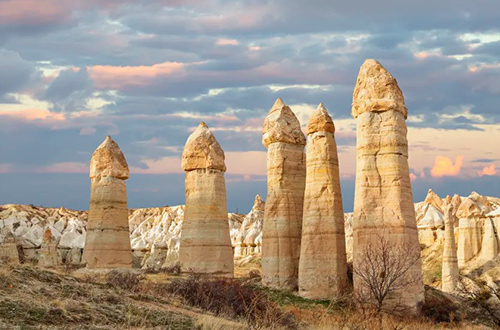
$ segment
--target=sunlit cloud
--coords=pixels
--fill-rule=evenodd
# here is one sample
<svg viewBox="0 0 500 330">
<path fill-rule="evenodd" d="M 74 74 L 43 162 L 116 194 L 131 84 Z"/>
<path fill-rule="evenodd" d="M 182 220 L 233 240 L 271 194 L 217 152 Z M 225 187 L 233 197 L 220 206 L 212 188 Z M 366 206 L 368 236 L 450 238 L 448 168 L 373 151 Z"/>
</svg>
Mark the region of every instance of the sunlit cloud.
<svg viewBox="0 0 500 330">
<path fill-rule="evenodd" d="M 96 88 L 101 89 L 119 90 L 126 87 L 141 86 L 146 86 L 152 83 L 155 78 L 168 76 L 182 72 L 186 66 L 184 63 L 172 62 L 165 62 L 148 66 L 144 65 L 138 66 L 122 66 L 100 65 L 92 66 L 87 68 L 89 75 L 95 84 Z"/>
<path fill-rule="evenodd" d="M 454 163 L 452 159 L 444 156 L 436 156 L 433 168 L 431 170 L 431 175 L 437 178 L 447 176 L 456 176 L 460 173 L 464 160 L 464 156 L 457 156 Z"/>
<path fill-rule="evenodd" d="M 490 164 L 489 166 L 485 167 L 480 171 L 478 171 L 478 174 L 481 178 L 483 176 L 492 176 L 497 174 L 497 170 L 496 169 L 495 164 Z"/>
<path fill-rule="evenodd" d="M 0 110 L 0 116 L 5 116 L 20 119 L 31 121 L 65 121 L 66 119 L 65 115 L 61 113 L 54 113 L 44 109 L 38 109 L 32 108 L 34 109 L 14 110 Z"/>
</svg>

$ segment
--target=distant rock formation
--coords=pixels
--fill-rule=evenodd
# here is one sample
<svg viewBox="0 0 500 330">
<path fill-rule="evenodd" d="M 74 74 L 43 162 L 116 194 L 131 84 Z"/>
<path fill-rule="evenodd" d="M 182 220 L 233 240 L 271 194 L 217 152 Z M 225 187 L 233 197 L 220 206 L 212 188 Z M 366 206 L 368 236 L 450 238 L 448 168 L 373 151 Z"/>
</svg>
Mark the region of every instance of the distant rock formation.
<svg viewBox="0 0 500 330">
<path fill-rule="evenodd" d="M 53 238 L 52 232 L 49 228 L 44 232 L 42 244 L 39 253 L 39 257 L 38 266 L 46 268 L 56 267 L 58 265 L 58 261 L 57 248 L 56 243 Z"/>
<path fill-rule="evenodd" d="M 0 263 L 7 264 L 19 264 L 20 262 L 18 250 L 16 240 L 14 236 L 11 232 L 7 232 L 3 237 L 0 247 Z"/>
<path fill-rule="evenodd" d="M 183 272 L 191 272 L 213 274 L 232 277 L 234 273 L 234 262 L 230 236 L 226 202 L 226 192 L 224 174 L 226 170 L 224 152 L 207 126 L 202 122 L 194 132 L 188 137 L 182 156 L 182 168 L 186 172 L 185 187 L 186 199 L 185 214 L 181 232 L 179 255 L 179 259 Z"/>
<path fill-rule="evenodd" d="M 299 267 L 299 295 L 312 299 L 331 299 L 345 292 L 347 285 L 347 272 L 346 249 L 344 226 L 344 218 L 339 173 L 337 147 L 334 135 L 335 127 L 332 119 L 321 103 L 318 108 L 312 113 L 307 124 L 307 133 L 308 137 L 306 161 L 307 169 L 304 203 L 301 248 Z"/>
<path fill-rule="evenodd" d="M 466 262 L 467 262 L 473 258 L 479 253 L 481 249 L 482 235 L 481 228 L 485 218 L 484 213 L 477 203 L 472 198 L 468 197 L 462 202 L 457 211 L 456 215 L 459 219 L 459 226 L 458 249 L 457 253 L 458 263 L 460 267 L 464 266 Z"/>
<path fill-rule="evenodd" d="M 453 292 L 456 288 L 459 278 L 459 272 L 456 247 L 455 241 L 453 205 L 450 198 L 450 202 L 444 205 L 445 229 L 444 242 L 442 266 L 442 291 L 447 292 Z"/>
<path fill-rule="evenodd" d="M 406 119 L 407 115 L 403 94 L 393 76 L 377 61 L 369 59 L 365 61 L 360 70 L 353 95 L 352 114 L 357 120 L 357 164 L 353 227 L 354 253 L 353 268 L 360 267 L 363 251 L 376 243 L 377 236 L 381 235 L 390 244 L 407 248 L 415 254 L 410 259 L 417 260 L 406 276 L 412 279 L 412 285 L 394 294 L 392 300 L 410 309 L 417 310 L 417 305 L 424 300 L 424 291 L 416 220 L 409 175 Z M 365 290 L 358 277 L 354 275 L 354 290 L 360 292 Z"/>
<path fill-rule="evenodd" d="M 125 158 L 117 143 L 108 136 L 100 146 L 94 152 L 90 164 L 91 191 L 88 223 L 83 258 L 86 262 L 88 268 L 127 268 L 132 267 L 132 255 L 130 241 L 128 221 L 127 194 L 125 180 L 129 178 L 129 169 Z"/>
<path fill-rule="evenodd" d="M 306 170 L 304 148 L 306 141 L 298 120 L 290 108 L 281 99 L 277 99 L 265 120 L 263 130 L 263 145 L 268 148 L 267 163 L 267 188 L 268 192 L 266 202 L 263 228 L 262 249 L 262 283 L 266 286 L 294 291 L 297 290 L 298 270 L 299 259 Z"/>
<path fill-rule="evenodd" d="M 238 231 L 234 237 L 233 242 L 235 258 L 241 258 L 249 256 L 261 254 L 262 242 L 262 230 L 264 215 L 265 203 L 259 195 L 257 195 L 254 200 L 254 204 L 251 210 L 245 217 Z"/>
</svg>

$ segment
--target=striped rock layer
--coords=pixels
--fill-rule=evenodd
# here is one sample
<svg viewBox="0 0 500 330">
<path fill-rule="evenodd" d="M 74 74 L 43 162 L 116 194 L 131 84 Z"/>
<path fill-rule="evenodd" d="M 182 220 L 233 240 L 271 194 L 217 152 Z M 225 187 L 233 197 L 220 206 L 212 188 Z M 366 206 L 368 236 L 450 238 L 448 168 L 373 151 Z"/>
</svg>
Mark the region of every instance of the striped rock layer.
<svg viewBox="0 0 500 330">
<path fill-rule="evenodd" d="M 305 137 L 301 130 L 299 121 L 290 108 L 278 98 L 265 120 L 263 131 L 263 144 L 268 148 L 267 161 L 267 197 L 265 207 L 262 240 L 262 284 L 269 287 L 295 291 L 297 289 L 304 196 L 306 169 L 304 148 L 305 144 Z"/>
<path fill-rule="evenodd" d="M 415 261 L 404 277 L 411 283 L 389 296 L 387 308 L 399 306 L 416 311 L 418 304 L 424 300 L 424 291 L 416 220 L 409 174 L 407 132 L 405 121 L 407 114 L 403 95 L 394 77 L 377 61 L 368 59 L 360 69 L 353 95 L 352 114 L 357 120 L 357 161 L 355 195 L 353 222 L 353 268 L 363 265 L 363 252 L 382 239 L 397 250 L 407 250 L 409 254 L 407 259 Z M 359 276 L 354 276 L 354 290 L 361 294 L 367 290 Z"/>
<path fill-rule="evenodd" d="M 186 172 L 185 185 L 185 191 L 186 201 L 184 219 L 182 226 L 179 253 L 179 260 L 183 272 L 201 273 L 232 277 L 234 273 L 234 265 L 227 211 L 224 173 L 226 169 L 224 153 L 216 139 L 203 121 L 194 132 L 188 138 L 182 156 L 182 168 Z"/>
<path fill-rule="evenodd" d="M 132 254 L 129 233 L 127 198 L 127 194 L 125 181 L 129 176 L 129 169 L 125 158 L 117 143 L 109 135 L 105 140 L 94 152 L 90 164 L 91 193 L 86 237 L 83 257 L 88 268 L 130 268 L 132 264 Z"/>
</svg>

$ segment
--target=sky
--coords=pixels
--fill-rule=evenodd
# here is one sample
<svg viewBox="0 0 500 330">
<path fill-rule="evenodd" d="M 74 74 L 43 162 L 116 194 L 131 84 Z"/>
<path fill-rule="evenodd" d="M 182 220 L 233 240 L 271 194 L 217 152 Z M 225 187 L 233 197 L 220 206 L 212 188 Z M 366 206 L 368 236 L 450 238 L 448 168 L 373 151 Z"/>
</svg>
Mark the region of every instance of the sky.
<svg viewBox="0 0 500 330">
<path fill-rule="evenodd" d="M 430 187 L 441 196 L 457 193 L 467 197 L 472 190 L 485 195 L 500 196 L 500 49 L 499 0 L 433 0 L 269 1 L 161 0 L 0 0 L 0 204 L 17 203 L 80 209 L 88 209 L 90 190 L 88 167 L 92 153 L 108 134 L 119 144 L 129 164 L 131 175 L 127 183 L 129 208 L 184 204 L 184 174 L 179 163 L 185 140 L 201 120 L 205 121 L 225 151 L 227 168 L 226 177 L 228 211 L 249 212 L 256 194 L 266 196 L 266 150 L 261 141 L 264 118 L 278 96 L 290 106 L 304 127 L 310 114 L 321 101 L 333 117 L 336 127 L 344 210 L 352 211 L 354 199 L 356 123 L 351 114 L 352 94 L 360 66 L 367 57 L 377 59 L 393 74 L 404 94 L 409 114 L 408 121 L 409 161 L 415 202 L 423 200 Z"/>
</svg>

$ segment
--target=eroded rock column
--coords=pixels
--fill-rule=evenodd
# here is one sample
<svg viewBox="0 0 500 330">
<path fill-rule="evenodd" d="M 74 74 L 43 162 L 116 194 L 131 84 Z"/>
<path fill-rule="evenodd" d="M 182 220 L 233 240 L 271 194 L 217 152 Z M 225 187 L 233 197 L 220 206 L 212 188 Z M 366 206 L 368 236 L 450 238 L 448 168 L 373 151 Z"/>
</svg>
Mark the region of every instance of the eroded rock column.
<svg viewBox="0 0 500 330">
<path fill-rule="evenodd" d="M 444 244 L 442 266 L 442 291 L 447 292 L 453 292 L 455 289 L 459 279 L 459 272 L 454 230 L 454 223 L 455 218 L 453 208 L 453 204 L 451 204 L 451 198 L 448 195 L 449 203 L 444 205 L 445 228 L 444 239 Z"/>
<path fill-rule="evenodd" d="M 305 137 L 301 130 L 299 121 L 290 108 L 284 104 L 282 100 L 278 98 L 265 120 L 263 131 L 263 144 L 268 148 L 267 161 L 267 196 L 264 215 L 262 246 L 262 283 L 266 286 L 288 290 L 297 290 L 298 273 L 305 183 L 305 156 L 304 151 Z"/>
<path fill-rule="evenodd" d="M 318 108 L 312 113 L 307 124 L 307 133 L 308 137 L 306 159 L 306 179 L 303 216 L 301 248 L 299 267 L 299 295 L 312 299 L 330 299 L 344 292 L 347 286 L 347 268 L 344 226 L 344 218 L 340 183 L 338 158 L 336 142 L 334 137 L 335 127 L 332 119 L 321 103 Z"/>
<path fill-rule="evenodd" d="M 424 295 L 418 235 L 409 174 L 406 118 L 407 114 L 403 94 L 393 76 L 377 61 L 369 59 L 365 61 L 360 70 L 353 96 L 352 115 L 357 119 L 357 164 L 353 227 L 353 267 L 359 267 L 363 263 L 364 253 L 367 249 L 380 243 L 381 238 L 395 249 L 409 253 L 407 260 L 416 260 L 405 276 L 413 283 L 389 297 L 388 304 L 405 306 L 416 311 L 417 304 L 423 301 Z M 358 276 L 354 276 L 354 290 L 362 294 L 366 289 Z"/>
<path fill-rule="evenodd" d="M 189 272 L 204 273 L 225 276 L 233 276 L 234 270 L 233 252 L 231 243 L 226 201 L 226 192 L 224 176 L 226 169 L 224 152 L 207 126 L 202 122 L 194 132 L 188 137 L 182 156 L 182 168 L 186 172 L 185 185 L 186 202 L 184 220 L 182 226 L 179 253 L 179 259 L 183 272 Z"/>
<path fill-rule="evenodd" d="M 90 163 L 91 195 L 85 244 L 83 256 L 88 268 L 130 268 L 132 264 L 132 255 L 129 232 L 127 201 L 127 194 L 125 181 L 129 176 L 129 169 L 125 158 L 117 143 L 109 135 L 102 144 L 95 150 Z"/>
<path fill-rule="evenodd" d="M 482 235 L 481 224 L 485 217 L 483 212 L 476 202 L 470 198 L 466 198 L 461 204 L 457 211 L 456 215 L 459 219 L 459 229 L 458 242 L 457 255 L 459 267 L 463 267 L 465 263 L 469 261 L 473 258 L 480 252 L 482 243 Z"/>
</svg>

